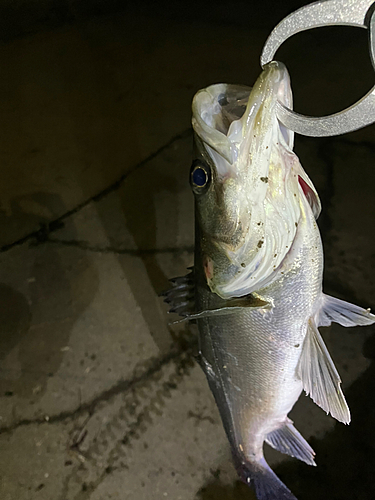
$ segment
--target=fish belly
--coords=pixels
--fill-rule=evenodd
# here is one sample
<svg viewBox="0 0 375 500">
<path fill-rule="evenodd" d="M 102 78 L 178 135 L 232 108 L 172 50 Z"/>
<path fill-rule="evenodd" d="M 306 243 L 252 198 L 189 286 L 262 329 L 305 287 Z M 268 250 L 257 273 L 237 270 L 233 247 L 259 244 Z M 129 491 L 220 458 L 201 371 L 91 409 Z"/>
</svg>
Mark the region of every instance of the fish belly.
<svg viewBox="0 0 375 500">
<path fill-rule="evenodd" d="M 302 390 L 302 384 L 295 374 L 301 351 L 304 335 L 303 325 L 295 325 L 285 331 L 279 330 L 272 322 L 268 322 L 258 314 L 249 314 L 243 313 L 233 322 L 228 316 L 211 323 L 209 336 L 201 343 L 201 354 L 211 371 L 208 377 L 212 379 L 210 385 L 221 412 L 225 427 L 234 447 L 249 453 L 260 452 L 265 436 L 284 422 L 287 414 L 292 408 Z"/>
</svg>

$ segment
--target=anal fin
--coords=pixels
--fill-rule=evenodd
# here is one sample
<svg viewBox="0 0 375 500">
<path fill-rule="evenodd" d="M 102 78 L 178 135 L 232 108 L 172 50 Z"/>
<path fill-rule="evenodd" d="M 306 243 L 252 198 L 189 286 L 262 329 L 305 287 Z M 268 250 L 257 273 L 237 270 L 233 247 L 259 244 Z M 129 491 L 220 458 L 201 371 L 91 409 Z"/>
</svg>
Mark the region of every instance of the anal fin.
<svg viewBox="0 0 375 500">
<path fill-rule="evenodd" d="M 308 323 L 307 332 L 297 370 L 297 374 L 302 381 L 304 390 L 313 400 L 320 407 L 339 421 L 348 424 L 350 421 L 350 412 L 341 388 L 341 379 L 312 317 Z"/>
<path fill-rule="evenodd" d="M 286 424 L 268 434 L 265 440 L 269 445 L 280 452 L 303 461 L 309 465 L 315 466 L 316 464 L 314 460 L 315 452 L 294 426 L 291 420 L 288 419 Z"/>
</svg>

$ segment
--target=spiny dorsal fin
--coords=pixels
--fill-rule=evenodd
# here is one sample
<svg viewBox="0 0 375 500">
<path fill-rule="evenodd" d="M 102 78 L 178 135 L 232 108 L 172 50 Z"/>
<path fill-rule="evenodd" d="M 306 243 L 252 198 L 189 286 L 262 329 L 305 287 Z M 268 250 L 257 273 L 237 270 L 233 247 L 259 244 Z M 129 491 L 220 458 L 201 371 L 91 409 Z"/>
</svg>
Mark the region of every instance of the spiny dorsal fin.
<svg viewBox="0 0 375 500">
<path fill-rule="evenodd" d="M 280 452 L 303 461 L 309 465 L 317 466 L 314 460 L 315 452 L 294 426 L 291 420 L 287 419 L 287 421 L 284 425 L 268 434 L 265 440 L 269 445 Z"/>
<path fill-rule="evenodd" d="M 184 317 L 190 314 L 194 313 L 195 308 L 194 301 L 194 272 L 193 268 L 189 268 L 190 272 L 185 276 L 173 278 L 169 280 L 172 284 L 173 287 L 161 293 L 160 296 L 164 296 L 164 301 L 170 306 L 169 313 L 176 313 Z"/>
<path fill-rule="evenodd" d="M 297 370 L 297 374 L 302 381 L 304 390 L 313 400 L 318 406 L 338 420 L 346 424 L 350 423 L 350 412 L 340 386 L 341 380 L 339 375 L 312 317 L 308 323 L 307 332 Z"/>
<path fill-rule="evenodd" d="M 339 323 L 343 326 L 348 327 L 369 325 L 375 323 L 375 315 L 370 313 L 370 309 L 365 309 L 350 303 L 330 296 L 322 293 L 321 303 L 321 307 L 317 315 L 317 321 L 316 319 L 317 326 L 328 326 L 333 322 Z"/>
</svg>

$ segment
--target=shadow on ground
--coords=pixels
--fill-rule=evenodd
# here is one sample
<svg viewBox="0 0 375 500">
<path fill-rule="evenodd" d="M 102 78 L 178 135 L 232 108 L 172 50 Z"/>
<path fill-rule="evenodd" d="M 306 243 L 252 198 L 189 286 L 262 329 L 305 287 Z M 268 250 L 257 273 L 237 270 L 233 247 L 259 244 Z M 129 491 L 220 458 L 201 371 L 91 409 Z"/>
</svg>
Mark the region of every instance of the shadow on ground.
<svg viewBox="0 0 375 500">
<path fill-rule="evenodd" d="M 219 482 L 221 481 L 217 479 L 205 486 L 198 492 L 197 499 L 202 500 L 239 500 L 237 499 L 246 500 L 256 500 L 255 495 L 251 489 L 240 481 L 236 481 L 233 485 L 224 485 Z"/>
<path fill-rule="evenodd" d="M 23 290 L 27 289 L 27 295 L 5 283 L 0 283 L 0 361 L 2 359 L 0 379 L 0 395 L 9 397 L 16 396 L 23 399 L 30 399 L 30 405 L 35 404 L 46 392 L 48 382 L 60 368 L 64 357 L 64 350 L 68 344 L 75 323 L 91 302 L 98 287 L 98 279 L 89 259 L 85 254 L 78 262 L 70 251 L 62 252 L 51 246 L 41 245 L 37 248 L 29 246 L 24 262 L 18 262 L 19 254 L 6 260 L 5 265 L 10 267 L 14 281 Z M 55 211 L 65 210 L 60 199 L 55 195 L 40 192 L 14 200 L 14 213 L 10 219 L 23 220 L 36 220 L 34 211 L 39 210 L 39 219 L 47 226 L 48 222 L 47 215 L 43 219 L 43 214 L 54 215 Z M 4 359 L 10 354 L 11 358 L 8 362 Z M 15 265 L 12 259 L 16 259 Z"/>
</svg>

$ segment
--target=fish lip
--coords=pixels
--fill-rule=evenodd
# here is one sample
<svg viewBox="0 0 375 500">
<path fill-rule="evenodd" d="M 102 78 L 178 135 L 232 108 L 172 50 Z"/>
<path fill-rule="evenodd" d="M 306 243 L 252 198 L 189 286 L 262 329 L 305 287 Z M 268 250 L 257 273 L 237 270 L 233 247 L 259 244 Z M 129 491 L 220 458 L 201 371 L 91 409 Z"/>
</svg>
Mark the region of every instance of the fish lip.
<svg viewBox="0 0 375 500">
<path fill-rule="evenodd" d="M 225 90 L 227 86 L 224 84 L 209 85 L 206 89 L 199 90 L 194 96 L 192 106 L 192 126 L 195 132 L 205 144 L 209 146 L 231 164 L 233 163 L 233 155 L 232 146 L 226 135 L 210 126 L 203 117 L 205 108 L 208 108 L 215 105 L 215 96 Z M 215 89 L 219 92 L 214 92 Z"/>
<path fill-rule="evenodd" d="M 248 93 L 247 98 L 250 93 L 251 88 L 244 85 L 239 85 L 218 83 L 210 86 L 204 89 L 199 90 L 194 96 L 192 106 L 192 125 L 195 132 L 198 135 L 205 145 L 210 147 L 231 165 L 234 163 L 236 155 L 234 146 L 228 138 L 226 133 L 224 133 L 213 126 L 215 117 L 220 115 L 214 112 L 223 109 L 221 96 L 227 97 L 231 93 L 239 92 Z M 207 120 L 207 115 L 212 118 Z M 206 113 L 208 109 L 211 113 Z M 207 121 L 212 121 L 211 125 Z"/>
</svg>

